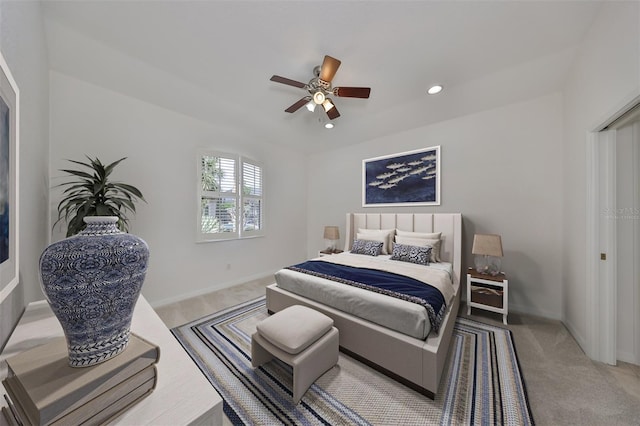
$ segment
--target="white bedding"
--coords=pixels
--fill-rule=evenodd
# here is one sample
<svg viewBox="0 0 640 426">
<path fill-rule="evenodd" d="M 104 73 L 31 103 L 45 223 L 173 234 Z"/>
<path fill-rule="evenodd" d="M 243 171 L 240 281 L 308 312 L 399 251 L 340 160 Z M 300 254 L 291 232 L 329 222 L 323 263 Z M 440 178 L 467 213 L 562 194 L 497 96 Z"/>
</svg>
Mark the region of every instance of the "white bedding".
<svg viewBox="0 0 640 426">
<path fill-rule="evenodd" d="M 425 308 L 417 304 L 322 278 L 286 269 L 282 269 L 275 274 L 276 281 L 279 287 L 289 291 L 399 332 L 420 339 L 425 339 L 431 330 L 428 314 Z M 353 254 L 346 252 L 314 259 L 329 262 L 352 266 L 373 268 L 406 275 L 435 286 L 442 292 L 447 304 L 452 300 L 454 290 L 451 280 L 451 263 L 433 263 L 428 266 L 390 260 L 390 256 L 369 256 Z"/>
</svg>

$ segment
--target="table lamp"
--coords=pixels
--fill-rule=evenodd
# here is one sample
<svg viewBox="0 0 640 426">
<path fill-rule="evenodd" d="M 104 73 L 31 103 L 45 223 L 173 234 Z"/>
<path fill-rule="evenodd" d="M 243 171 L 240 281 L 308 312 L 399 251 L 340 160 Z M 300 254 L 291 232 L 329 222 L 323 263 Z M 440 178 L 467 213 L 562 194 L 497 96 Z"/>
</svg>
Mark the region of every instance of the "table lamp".
<svg viewBox="0 0 640 426">
<path fill-rule="evenodd" d="M 332 253 L 336 251 L 337 247 L 337 243 L 340 237 L 339 232 L 339 226 L 324 226 L 324 235 L 325 243 L 327 247 L 326 251 L 330 252 Z"/>
<path fill-rule="evenodd" d="M 501 236 L 494 234 L 475 234 L 474 237 L 472 250 L 472 254 L 475 255 L 474 261 L 475 267 L 477 272 L 494 276 L 500 274 L 501 270 L 501 259 L 503 256 L 503 252 L 501 240 Z"/>
</svg>

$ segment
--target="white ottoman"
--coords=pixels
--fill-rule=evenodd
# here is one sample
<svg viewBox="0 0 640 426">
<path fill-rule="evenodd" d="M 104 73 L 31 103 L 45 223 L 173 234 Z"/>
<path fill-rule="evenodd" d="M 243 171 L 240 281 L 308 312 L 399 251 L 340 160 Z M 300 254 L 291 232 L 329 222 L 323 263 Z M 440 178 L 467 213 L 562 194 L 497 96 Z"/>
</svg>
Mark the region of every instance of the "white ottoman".
<svg viewBox="0 0 640 426">
<path fill-rule="evenodd" d="M 293 368 L 293 401 L 296 405 L 308 389 L 319 377 L 337 363 L 339 347 L 339 332 L 333 325 L 333 320 L 325 315 L 312 309 L 299 305 L 293 305 L 263 320 L 256 326 L 257 330 L 252 336 L 252 366 L 256 368 L 276 357 Z"/>
</svg>

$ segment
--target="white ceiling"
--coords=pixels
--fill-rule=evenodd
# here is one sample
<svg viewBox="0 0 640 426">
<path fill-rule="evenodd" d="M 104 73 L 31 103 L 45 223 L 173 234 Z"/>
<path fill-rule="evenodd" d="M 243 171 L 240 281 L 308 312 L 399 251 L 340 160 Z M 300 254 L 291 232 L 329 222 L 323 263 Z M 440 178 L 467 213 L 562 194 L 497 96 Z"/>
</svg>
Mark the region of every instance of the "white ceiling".
<svg viewBox="0 0 640 426">
<path fill-rule="evenodd" d="M 331 149 L 561 90 L 574 55 L 597 13 L 601 2 L 577 1 L 285 1 L 67 1 L 45 0 L 43 6 L 51 68 L 81 79 L 215 124 L 241 128 L 268 142 L 281 143 L 308 152 Z M 335 102 L 341 114 L 332 130 L 325 130 L 318 121 L 319 116 L 304 109 L 290 115 L 283 110 L 306 94 L 300 89 L 268 81 L 273 73 L 306 83 L 326 53 L 343 61 L 333 81 L 334 86 L 371 86 L 371 99 L 335 98 Z M 445 90 L 435 97 L 425 93 L 432 83 L 444 84 Z"/>
</svg>

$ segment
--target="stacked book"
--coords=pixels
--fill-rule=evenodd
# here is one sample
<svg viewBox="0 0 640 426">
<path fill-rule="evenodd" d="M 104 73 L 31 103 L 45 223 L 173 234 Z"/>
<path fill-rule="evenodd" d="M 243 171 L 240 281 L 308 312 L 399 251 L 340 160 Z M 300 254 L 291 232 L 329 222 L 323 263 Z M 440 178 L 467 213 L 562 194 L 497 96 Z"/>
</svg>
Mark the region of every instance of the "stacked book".
<svg viewBox="0 0 640 426">
<path fill-rule="evenodd" d="M 150 394 L 155 387 L 157 380 L 156 365 L 159 359 L 160 352 L 157 346 L 132 333 L 127 348 L 120 354 L 102 363 L 88 367 L 76 368 L 69 366 L 66 340 L 62 337 L 52 340 L 48 343 L 23 352 L 7 359 L 8 375 L 2 382 L 6 391 L 5 398 L 7 405 L 2 410 L 10 425 L 58 425 L 103 424 L 113 419 Z"/>
</svg>

